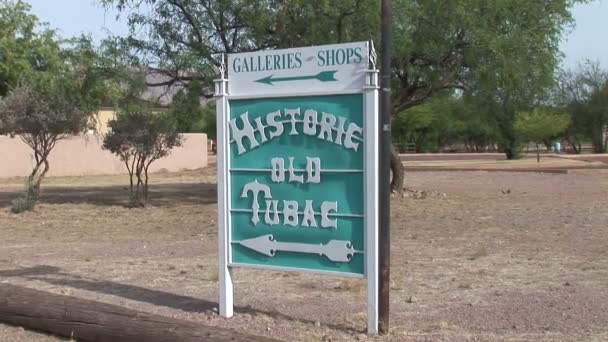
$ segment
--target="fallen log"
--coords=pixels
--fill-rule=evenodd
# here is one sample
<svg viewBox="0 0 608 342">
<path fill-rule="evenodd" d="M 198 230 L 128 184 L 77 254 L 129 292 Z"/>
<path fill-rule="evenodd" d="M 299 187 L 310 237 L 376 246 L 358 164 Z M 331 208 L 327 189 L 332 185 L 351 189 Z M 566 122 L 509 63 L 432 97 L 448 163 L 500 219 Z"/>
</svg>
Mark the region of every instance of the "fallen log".
<svg viewBox="0 0 608 342">
<path fill-rule="evenodd" d="M 205 341 L 214 342 L 237 341 L 247 341 L 268 342 L 277 340 L 261 337 L 248 335 L 223 328 L 207 326 L 192 322 L 145 313 L 118 306 L 67 296 L 50 293 L 7 284 L 0 284 L 0 322 L 83 341 L 137 341 L 156 342 L 167 341 L 176 342 Z"/>
</svg>

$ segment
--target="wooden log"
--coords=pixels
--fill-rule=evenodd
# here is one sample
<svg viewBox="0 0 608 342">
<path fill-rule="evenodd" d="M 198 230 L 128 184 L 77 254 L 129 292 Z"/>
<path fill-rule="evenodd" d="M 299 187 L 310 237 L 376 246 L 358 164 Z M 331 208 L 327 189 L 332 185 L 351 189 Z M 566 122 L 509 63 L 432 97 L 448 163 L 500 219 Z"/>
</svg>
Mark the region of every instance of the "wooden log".
<svg viewBox="0 0 608 342">
<path fill-rule="evenodd" d="M 205 341 L 214 342 L 237 341 L 251 341 L 264 342 L 277 340 L 261 337 L 248 335 L 223 328 L 206 326 L 192 322 L 145 313 L 113 305 L 67 296 L 50 293 L 7 284 L 0 284 L 0 322 L 83 341 L 141 341 L 152 342 L 169 341 L 174 342 Z"/>
</svg>

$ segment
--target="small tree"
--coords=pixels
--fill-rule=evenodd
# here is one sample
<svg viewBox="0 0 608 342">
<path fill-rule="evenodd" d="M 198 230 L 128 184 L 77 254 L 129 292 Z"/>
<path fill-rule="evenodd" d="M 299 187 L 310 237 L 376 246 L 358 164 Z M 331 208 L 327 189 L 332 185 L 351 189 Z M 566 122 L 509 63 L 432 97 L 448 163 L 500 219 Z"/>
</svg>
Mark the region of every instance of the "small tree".
<svg viewBox="0 0 608 342">
<path fill-rule="evenodd" d="M 532 141 L 536 143 L 537 158 L 537 162 L 540 162 L 539 145 L 548 140 L 553 139 L 565 131 L 570 123 L 571 117 L 567 114 L 557 113 L 548 109 L 536 108 L 531 111 L 521 112 L 517 113 L 514 125 L 515 132 L 520 137 L 522 141 Z"/>
<path fill-rule="evenodd" d="M 182 136 L 177 132 L 175 121 L 169 116 L 163 113 L 154 113 L 141 110 L 119 113 L 117 118 L 108 123 L 109 130 L 104 139 L 104 148 L 117 155 L 124 162 L 130 176 L 130 188 L 129 207 L 144 207 L 149 199 L 148 192 L 149 167 L 155 161 L 168 155 L 173 147 L 180 146 L 182 142 Z"/>
<path fill-rule="evenodd" d="M 33 209 L 40 192 L 40 185 L 50 168 L 48 157 L 58 141 L 83 132 L 87 129 L 92 112 L 83 107 L 78 92 L 70 81 L 61 77 L 49 77 L 35 84 L 27 82 L 23 83 L 10 92 L 0 103 L 0 134 L 7 134 L 11 136 L 17 136 L 33 150 L 35 164 L 28 179 L 25 199 L 16 201 L 13 210 L 19 212 Z"/>
</svg>

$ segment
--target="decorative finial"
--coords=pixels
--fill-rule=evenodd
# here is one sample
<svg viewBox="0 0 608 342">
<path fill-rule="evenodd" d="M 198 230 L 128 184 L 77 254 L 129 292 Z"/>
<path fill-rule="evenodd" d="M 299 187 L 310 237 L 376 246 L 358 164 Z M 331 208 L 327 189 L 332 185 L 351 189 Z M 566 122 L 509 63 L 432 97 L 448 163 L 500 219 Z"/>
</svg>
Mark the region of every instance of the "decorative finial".
<svg viewBox="0 0 608 342">
<path fill-rule="evenodd" d="M 221 79 L 224 79 L 226 69 L 225 60 L 225 54 L 221 53 L 223 54 L 220 54 L 220 63 L 219 67 L 220 75 Z"/>
<path fill-rule="evenodd" d="M 376 53 L 373 41 L 372 39 L 370 42 L 370 61 L 372 66 L 372 70 L 374 70 L 376 69 L 377 53 Z"/>
</svg>

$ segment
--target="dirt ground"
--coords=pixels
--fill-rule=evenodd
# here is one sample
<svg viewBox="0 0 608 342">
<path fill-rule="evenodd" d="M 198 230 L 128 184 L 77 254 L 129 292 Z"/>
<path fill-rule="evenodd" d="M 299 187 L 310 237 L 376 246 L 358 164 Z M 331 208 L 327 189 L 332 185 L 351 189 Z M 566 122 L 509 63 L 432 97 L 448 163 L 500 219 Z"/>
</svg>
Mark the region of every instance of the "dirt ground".
<svg viewBox="0 0 608 342">
<path fill-rule="evenodd" d="M 235 317 L 229 320 L 217 316 L 216 225 L 215 177 L 211 168 L 201 171 L 153 175 L 152 205 L 145 209 L 124 209 L 126 177 L 55 178 L 46 182 L 41 203 L 34 212 L 17 215 L 9 213 L 10 201 L 22 190 L 20 179 L 0 180 L 0 281 L 124 306 L 130 308 L 291 341 L 608 341 L 608 170 L 578 170 L 563 174 L 508 172 L 408 172 L 407 188 L 415 189 L 392 199 L 392 250 L 391 335 L 372 339 L 364 336 L 366 319 L 365 284 L 362 280 L 304 274 L 235 269 Z M 61 339 L 0 325 L 0 341 L 56 341 Z"/>
</svg>

